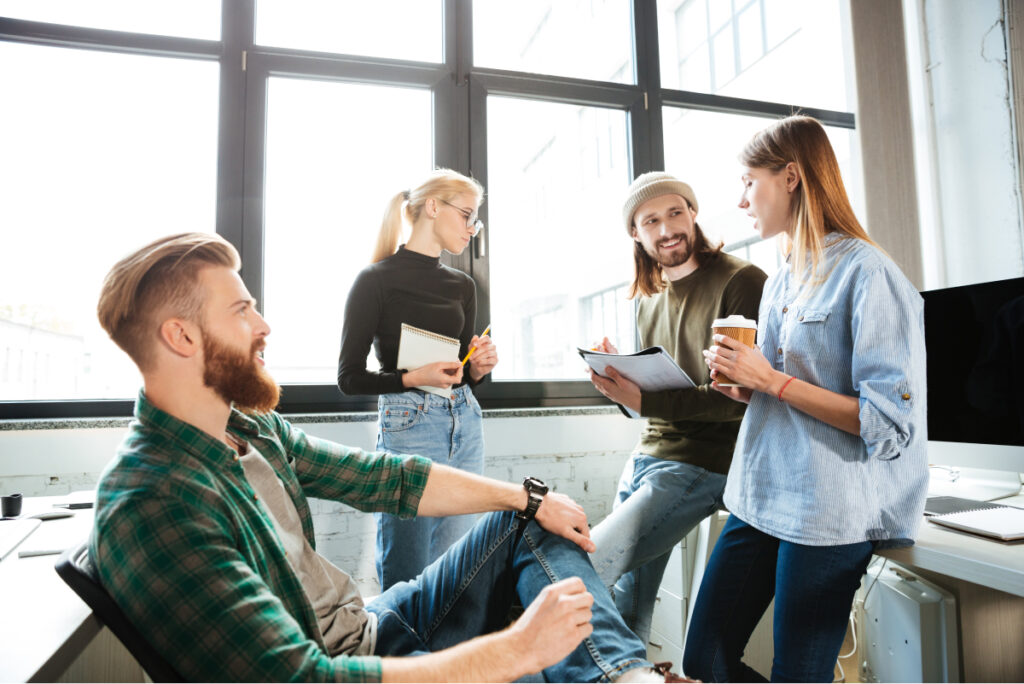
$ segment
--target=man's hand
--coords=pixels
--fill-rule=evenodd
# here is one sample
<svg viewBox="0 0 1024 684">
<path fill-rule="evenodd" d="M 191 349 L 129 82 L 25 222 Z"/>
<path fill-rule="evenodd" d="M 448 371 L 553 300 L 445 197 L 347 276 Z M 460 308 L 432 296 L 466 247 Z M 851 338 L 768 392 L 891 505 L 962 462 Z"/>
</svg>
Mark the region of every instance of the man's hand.
<svg viewBox="0 0 1024 684">
<path fill-rule="evenodd" d="M 545 587 L 527 608 L 524 613 L 508 630 L 516 654 L 523 660 L 528 672 L 534 673 L 559 662 L 571 653 L 593 630 L 591 623 L 593 598 L 580 578 L 572 577 Z"/>
<path fill-rule="evenodd" d="M 469 345 L 476 348 L 468 362 L 470 369 L 470 375 L 474 382 L 477 382 L 486 375 L 491 372 L 498 362 L 498 357 L 495 345 L 488 334 L 482 337 L 474 335 Z"/>
<path fill-rule="evenodd" d="M 640 387 L 609 365 L 605 370 L 606 376 L 602 376 L 589 369 L 592 382 L 597 389 L 605 396 L 617 403 L 627 407 L 640 414 L 642 396 Z"/>
<path fill-rule="evenodd" d="M 404 387 L 428 386 L 448 388 L 462 380 L 463 370 L 461 363 L 457 361 L 435 362 L 407 372 L 402 375 L 402 379 Z"/>
<path fill-rule="evenodd" d="M 584 509 L 569 496 L 554 492 L 549 492 L 543 498 L 542 502 L 535 515 L 535 519 L 539 525 L 549 532 L 556 534 L 574 542 L 586 552 L 591 553 L 597 549 L 590 537 L 590 530 Z"/>
</svg>

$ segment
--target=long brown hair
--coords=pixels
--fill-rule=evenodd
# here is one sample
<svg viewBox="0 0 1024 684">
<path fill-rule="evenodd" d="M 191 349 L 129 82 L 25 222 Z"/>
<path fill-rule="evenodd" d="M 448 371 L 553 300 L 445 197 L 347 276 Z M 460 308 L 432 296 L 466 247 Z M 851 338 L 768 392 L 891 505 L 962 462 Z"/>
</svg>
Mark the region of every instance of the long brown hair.
<svg viewBox="0 0 1024 684">
<path fill-rule="evenodd" d="M 650 296 L 662 292 L 667 284 L 661 265 L 650 256 L 639 241 L 634 241 L 634 279 L 629 289 L 628 298 L 632 299 L 638 296 Z M 702 267 L 718 257 L 722 250 L 724 243 L 713 245 L 709 242 L 699 225 L 695 222 L 693 251 L 696 256 L 698 267 Z"/>
<path fill-rule="evenodd" d="M 812 117 L 796 115 L 784 118 L 754 135 L 741 152 L 740 161 L 749 168 L 764 168 L 779 173 L 790 163 L 795 164 L 799 177 L 798 191 L 793 194 L 790 210 L 794 222 L 791 237 L 787 237 L 784 250 L 791 258 L 791 272 L 799 276 L 803 285 L 814 287 L 824 281 L 825 276 L 818 272 L 823 256 L 825 234 L 836 232 L 848 238 L 859 239 L 878 247 L 855 216 L 844 185 L 834 151 L 821 123 Z"/>
<path fill-rule="evenodd" d="M 414 189 L 397 193 L 388 203 L 370 263 L 376 263 L 394 254 L 398 247 L 401 235 L 403 217 L 411 226 L 420 216 L 427 200 L 431 197 L 445 201 L 450 201 L 459 194 L 467 193 L 476 196 L 477 208 L 482 203 L 484 192 L 482 185 L 474 179 L 452 170 L 442 168 L 434 171 L 424 182 Z"/>
</svg>

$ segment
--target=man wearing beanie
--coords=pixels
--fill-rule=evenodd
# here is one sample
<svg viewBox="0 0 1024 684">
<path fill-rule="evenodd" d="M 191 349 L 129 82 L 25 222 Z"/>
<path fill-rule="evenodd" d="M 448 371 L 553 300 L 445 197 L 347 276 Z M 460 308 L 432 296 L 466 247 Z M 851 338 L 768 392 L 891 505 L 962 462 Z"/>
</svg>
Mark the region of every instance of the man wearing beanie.
<svg viewBox="0 0 1024 684">
<path fill-rule="evenodd" d="M 665 172 L 649 172 L 638 177 L 630 187 L 622 210 L 625 229 L 633 240 L 635 275 L 629 297 L 640 297 L 636 320 L 642 347 L 661 345 L 698 386 L 689 389 L 646 392 L 609 367 L 606 378 L 591 373 L 593 383 L 605 396 L 647 418 L 647 424 L 621 476 L 612 513 L 591 531 L 597 548 L 591 559 L 601 579 L 613 592 L 617 606 L 627 623 L 642 640 L 648 640 L 656 595 L 672 548 L 701 520 L 722 507 L 722 496 L 739 426 L 746 406 L 714 391 L 702 351 L 712 345 L 712 321 L 735 313 L 756 320 L 766 274 L 754 265 L 721 251 L 722 245 L 711 246 L 696 222 L 699 204 L 691 187 Z M 605 337 L 599 349 L 613 353 L 617 352 Z"/>
</svg>

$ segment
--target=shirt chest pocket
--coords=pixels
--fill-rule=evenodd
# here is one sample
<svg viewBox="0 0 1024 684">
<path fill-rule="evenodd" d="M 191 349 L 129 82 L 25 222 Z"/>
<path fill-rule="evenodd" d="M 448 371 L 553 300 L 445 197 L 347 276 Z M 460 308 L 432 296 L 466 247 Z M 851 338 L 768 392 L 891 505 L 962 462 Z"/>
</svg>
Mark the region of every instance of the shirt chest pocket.
<svg viewBox="0 0 1024 684">
<path fill-rule="evenodd" d="M 804 309 L 796 313 L 788 327 L 789 331 L 788 347 L 790 352 L 806 354 L 813 356 L 824 350 L 829 344 L 829 325 L 830 311 L 826 309 Z"/>
</svg>

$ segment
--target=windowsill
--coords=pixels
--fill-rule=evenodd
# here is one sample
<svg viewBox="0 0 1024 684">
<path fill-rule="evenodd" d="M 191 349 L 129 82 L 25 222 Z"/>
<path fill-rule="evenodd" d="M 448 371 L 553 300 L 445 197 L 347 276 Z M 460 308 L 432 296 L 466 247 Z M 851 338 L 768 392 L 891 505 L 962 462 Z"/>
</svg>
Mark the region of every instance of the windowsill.
<svg viewBox="0 0 1024 684">
<path fill-rule="evenodd" d="M 114 428 L 126 428 L 134 419 L 130 417 L 113 417 L 111 418 L 69 418 L 0 420 L 0 431 L 49 430 Z M 622 415 L 616 406 L 567 406 L 565 407 L 493 409 L 483 409 L 484 419 L 601 415 Z M 282 414 L 288 421 L 297 424 L 376 422 L 377 412 L 349 412 L 345 413 Z"/>
</svg>

